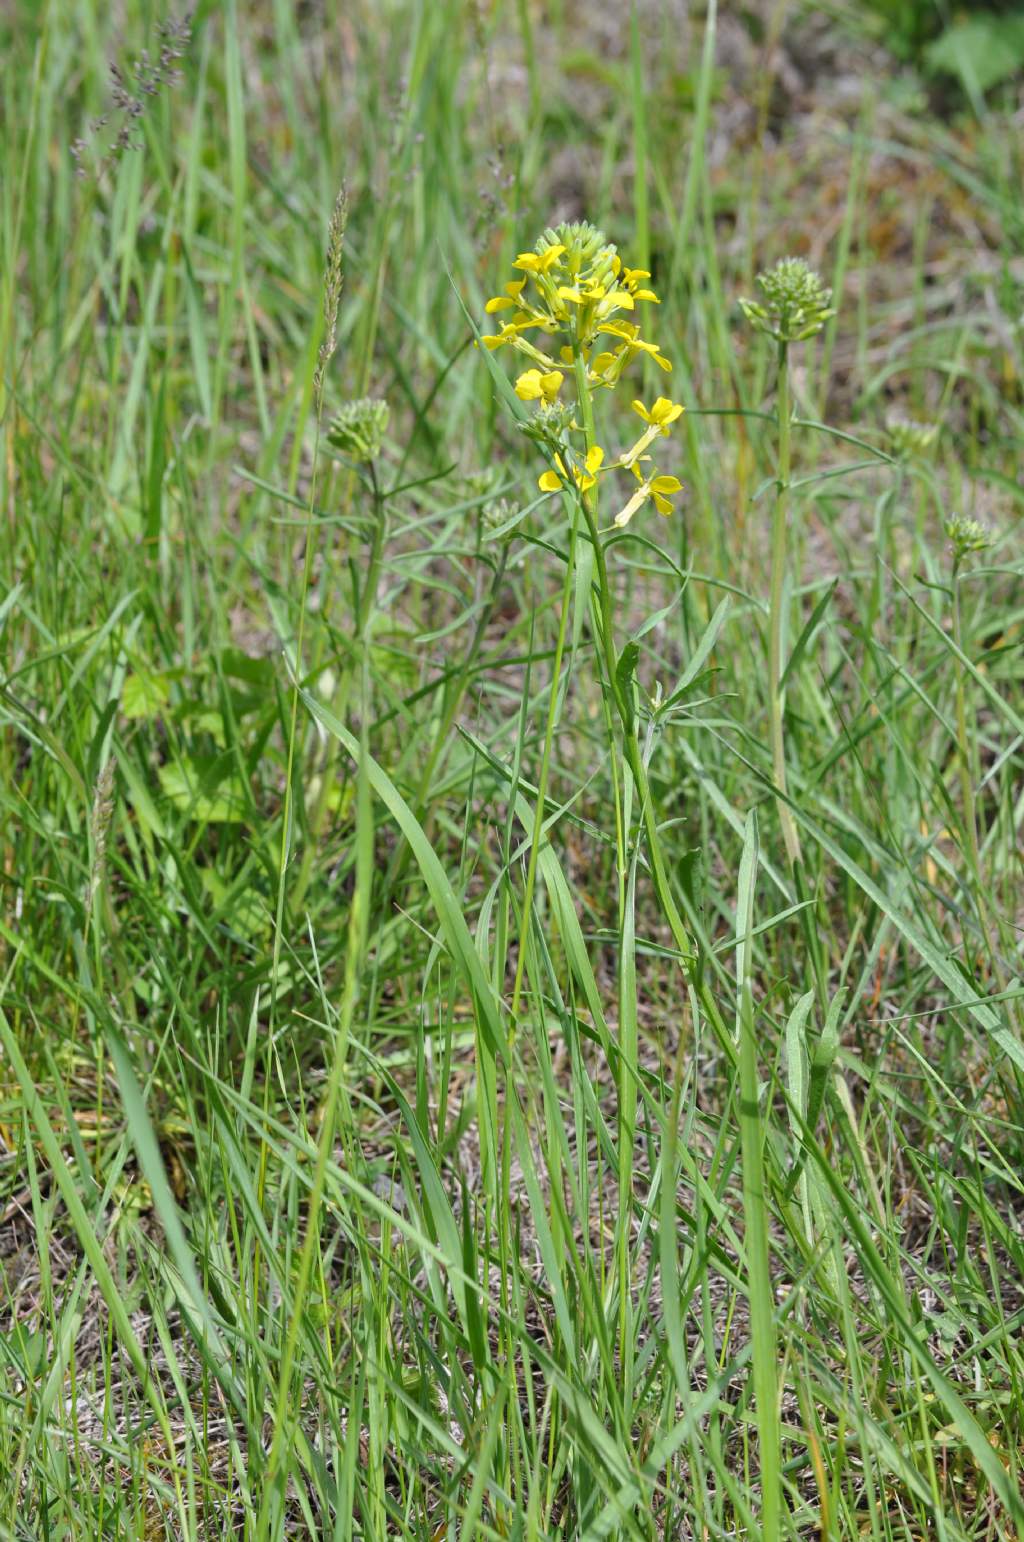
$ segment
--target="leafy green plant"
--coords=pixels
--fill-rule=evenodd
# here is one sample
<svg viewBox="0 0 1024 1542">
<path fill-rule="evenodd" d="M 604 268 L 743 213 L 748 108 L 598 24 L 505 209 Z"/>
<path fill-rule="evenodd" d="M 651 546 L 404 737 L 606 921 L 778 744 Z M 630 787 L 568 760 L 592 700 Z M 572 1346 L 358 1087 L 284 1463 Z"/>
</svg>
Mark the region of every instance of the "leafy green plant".
<svg viewBox="0 0 1024 1542">
<path fill-rule="evenodd" d="M 1024 21 L 1014 0 L 987 0 L 966 10 L 946 0 L 864 0 L 865 9 L 877 20 L 880 37 L 900 56 L 918 61 L 932 74 L 955 78 L 967 96 L 978 102 L 990 89 L 1014 77 L 1024 66 Z"/>
</svg>

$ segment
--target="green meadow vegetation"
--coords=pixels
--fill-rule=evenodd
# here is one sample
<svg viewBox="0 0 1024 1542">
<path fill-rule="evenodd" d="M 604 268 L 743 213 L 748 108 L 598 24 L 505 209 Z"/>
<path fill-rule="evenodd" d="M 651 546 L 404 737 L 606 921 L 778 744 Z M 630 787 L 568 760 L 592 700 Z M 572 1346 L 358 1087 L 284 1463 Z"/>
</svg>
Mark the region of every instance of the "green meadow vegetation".
<svg viewBox="0 0 1024 1542">
<path fill-rule="evenodd" d="M 149 0 L 9 0 L 0 29 L 0 1538 L 671 1542 L 1010 1542 L 1024 1522 L 1024 886 L 1024 485 L 1024 159 L 1011 10 L 914 5 L 691 0 L 201 0 L 189 16 Z"/>
</svg>

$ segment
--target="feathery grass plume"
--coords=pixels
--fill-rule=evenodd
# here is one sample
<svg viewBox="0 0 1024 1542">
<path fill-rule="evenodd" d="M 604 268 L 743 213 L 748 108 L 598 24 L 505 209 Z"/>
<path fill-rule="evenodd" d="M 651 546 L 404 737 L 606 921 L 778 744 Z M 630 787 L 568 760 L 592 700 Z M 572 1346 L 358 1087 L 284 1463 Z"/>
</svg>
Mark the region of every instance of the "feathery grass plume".
<svg viewBox="0 0 1024 1542">
<path fill-rule="evenodd" d="M 107 166 L 127 152 L 142 149 L 142 140 L 135 135 L 146 110 L 147 101 L 155 99 L 162 91 L 176 87 L 182 76 L 175 62 L 183 57 L 191 38 L 192 12 L 186 12 L 180 19 L 170 18 L 159 26 L 160 49 L 155 61 L 146 48 L 123 68 L 116 63 L 110 64 L 111 88 L 111 111 L 91 120 L 86 135 L 76 138 L 70 146 L 79 179 L 87 176 L 86 154 L 92 141 L 96 140 L 113 120 L 117 123 L 116 132 L 106 151 L 96 159 L 93 171 L 97 177 Z"/>
<path fill-rule="evenodd" d="M 337 195 L 329 223 L 325 262 L 323 306 L 324 322 L 324 336 L 318 354 L 318 361 L 314 379 L 315 390 L 319 401 L 322 394 L 324 372 L 337 347 L 337 321 L 343 282 L 342 256 L 348 215 L 347 187 L 343 183 Z"/>
<path fill-rule="evenodd" d="M 111 756 L 105 761 L 97 779 L 90 815 L 89 827 L 93 854 L 89 881 L 85 900 L 87 915 L 91 910 L 95 897 L 102 883 L 105 869 L 107 841 L 114 808 L 113 790 L 116 760 Z"/>
</svg>

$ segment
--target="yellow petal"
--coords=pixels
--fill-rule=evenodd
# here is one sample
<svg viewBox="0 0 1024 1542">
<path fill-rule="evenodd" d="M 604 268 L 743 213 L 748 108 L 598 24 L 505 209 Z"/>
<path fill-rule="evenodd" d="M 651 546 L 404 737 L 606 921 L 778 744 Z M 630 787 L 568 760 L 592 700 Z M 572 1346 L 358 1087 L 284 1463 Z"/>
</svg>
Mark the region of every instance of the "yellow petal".
<svg viewBox="0 0 1024 1542">
<path fill-rule="evenodd" d="M 547 401 L 552 402 L 557 396 L 564 379 L 562 372 L 558 370 L 552 370 L 541 375 L 538 371 L 538 380 L 542 394 Z"/>
<path fill-rule="evenodd" d="M 488 314 L 492 314 L 511 307 L 516 303 L 511 297 L 505 295 L 490 298 L 486 303 L 484 311 Z"/>
<path fill-rule="evenodd" d="M 682 483 L 673 475 L 660 475 L 652 479 L 651 486 L 653 491 L 662 495 L 678 493 L 682 488 Z"/>
<path fill-rule="evenodd" d="M 541 490 L 548 492 L 554 492 L 559 490 L 562 484 L 560 479 L 556 472 L 549 470 L 543 473 L 539 478 L 538 485 Z"/>
<path fill-rule="evenodd" d="M 548 249 L 538 260 L 540 266 L 542 271 L 547 272 L 559 259 L 566 249 L 564 244 L 556 244 Z"/>
<path fill-rule="evenodd" d="M 543 395 L 542 378 L 539 369 L 531 369 L 522 373 L 515 382 L 515 393 L 522 401 L 530 401 L 539 399 Z"/>
<path fill-rule="evenodd" d="M 664 397 L 658 397 L 652 406 L 650 421 L 667 426 L 676 420 L 683 412 L 682 406 Z"/>
<path fill-rule="evenodd" d="M 637 328 L 628 323 L 619 321 L 605 321 L 596 329 L 601 333 L 616 336 L 630 343 L 634 343 L 638 332 Z"/>
<path fill-rule="evenodd" d="M 604 458 L 604 451 L 602 447 L 595 445 L 588 452 L 586 456 L 585 463 L 587 471 L 591 473 L 596 472 L 600 467 Z"/>
<path fill-rule="evenodd" d="M 653 488 L 651 490 L 654 503 L 659 514 L 667 516 L 673 512 L 673 508 L 670 502 L 660 493 Z"/>
<path fill-rule="evenodd" d="M 655 421 L 654 416 L 657 406 L 649 412 L 641 400 L 634 400 L 631 405 L 633 410 L 646 422 L 650 423 Z"/>
</svg>

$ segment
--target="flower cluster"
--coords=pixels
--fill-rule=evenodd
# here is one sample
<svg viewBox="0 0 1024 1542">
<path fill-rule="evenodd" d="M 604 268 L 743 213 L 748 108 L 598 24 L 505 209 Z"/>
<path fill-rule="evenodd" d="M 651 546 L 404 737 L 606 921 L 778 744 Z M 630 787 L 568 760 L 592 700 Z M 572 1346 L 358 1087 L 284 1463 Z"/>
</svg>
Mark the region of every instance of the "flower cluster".
<svg viewBox="0 0 1024 1542">
<path fill-rule="evenodd" d="M 543 491 L 556 491 L 567 486 L 585 495 L 595 486 L 599 474 L 618 468 L 631 470 L 640 485 L 614 521 L 621 528 L 649 498 L 661 514 L 672 512 L 667 495 L 680 491 L 682 483 L 647 467 L 649 447 L 669 430 L 684 408 L 662 396 L 649 409 L 639 400 L 632 405 L 647 427 L 635 443 L 617 459 L 609 461 L 600 445 L 589 443 L 577 454 L 570 435 L 584 433 L 572 410 L 559 401 L 566 370 L 574 373 L 578 393 L 615 388 L 626 368 L 637 358 L 649 357 L 666 373 L 673 367 L 656 344 L 642 337 L 640 325 L 631 318 L 640 302 L 659 303 L 646 270 L 627 268 L 602 232 L 588 223 L 573 223 L 546 230 L 533 251 L 521 253 L 512 265 L 519 275 L 485 305 L 488 314 L 503 317 L 499 331 L 480 340 L 490 351 L 511 346 L 531 364 L 516 379 L 515 390 L 521 400 L 537 404 L 537 413 L 525 430 L 546 448 L 553 465 L 538 481 Z M 549 339 L 557 351 L 557 358 L 538 345 Z"/>
<path fill-rule="evenodd" d="M 774 268 L 758 275 L 757 282 L 764 296 L 764 304 L 741 298 L 739 303 L 748 321 L 758 330 L 785 344 L 803 341 L 815 335 L 836 312 L 831 306 L 832 291 L 825 286 L 821 278 L 802 258 L 786 258 L 779 261 Z"/>
<path fill-rule="evenodd" d="M 363 398 L 346 403 L 330 423 L 326 438 L 331 445 L 356 462 L 373 461 L 380 452 L 389 421 L 389 408 L 386 401 L 374 398 Z"/>
<path fill-rule="evenodd" d="M 944 528 L 951 545 L 955 561 L 959 563 L 969 554 L 985 550 L 993 544 L 992 537 L 987 529 L 976 520 L 962 516 L 954 516 L 945 521 Z"/>
<path fill-rule="evenodd" d="M 936 439 L 939 431 L 938 424 L 916 421 L 893 409 L 886 415 L 886 429 L 893 449 L 898 456 L 911 457 L 923 455 Z"/>
</svg>

